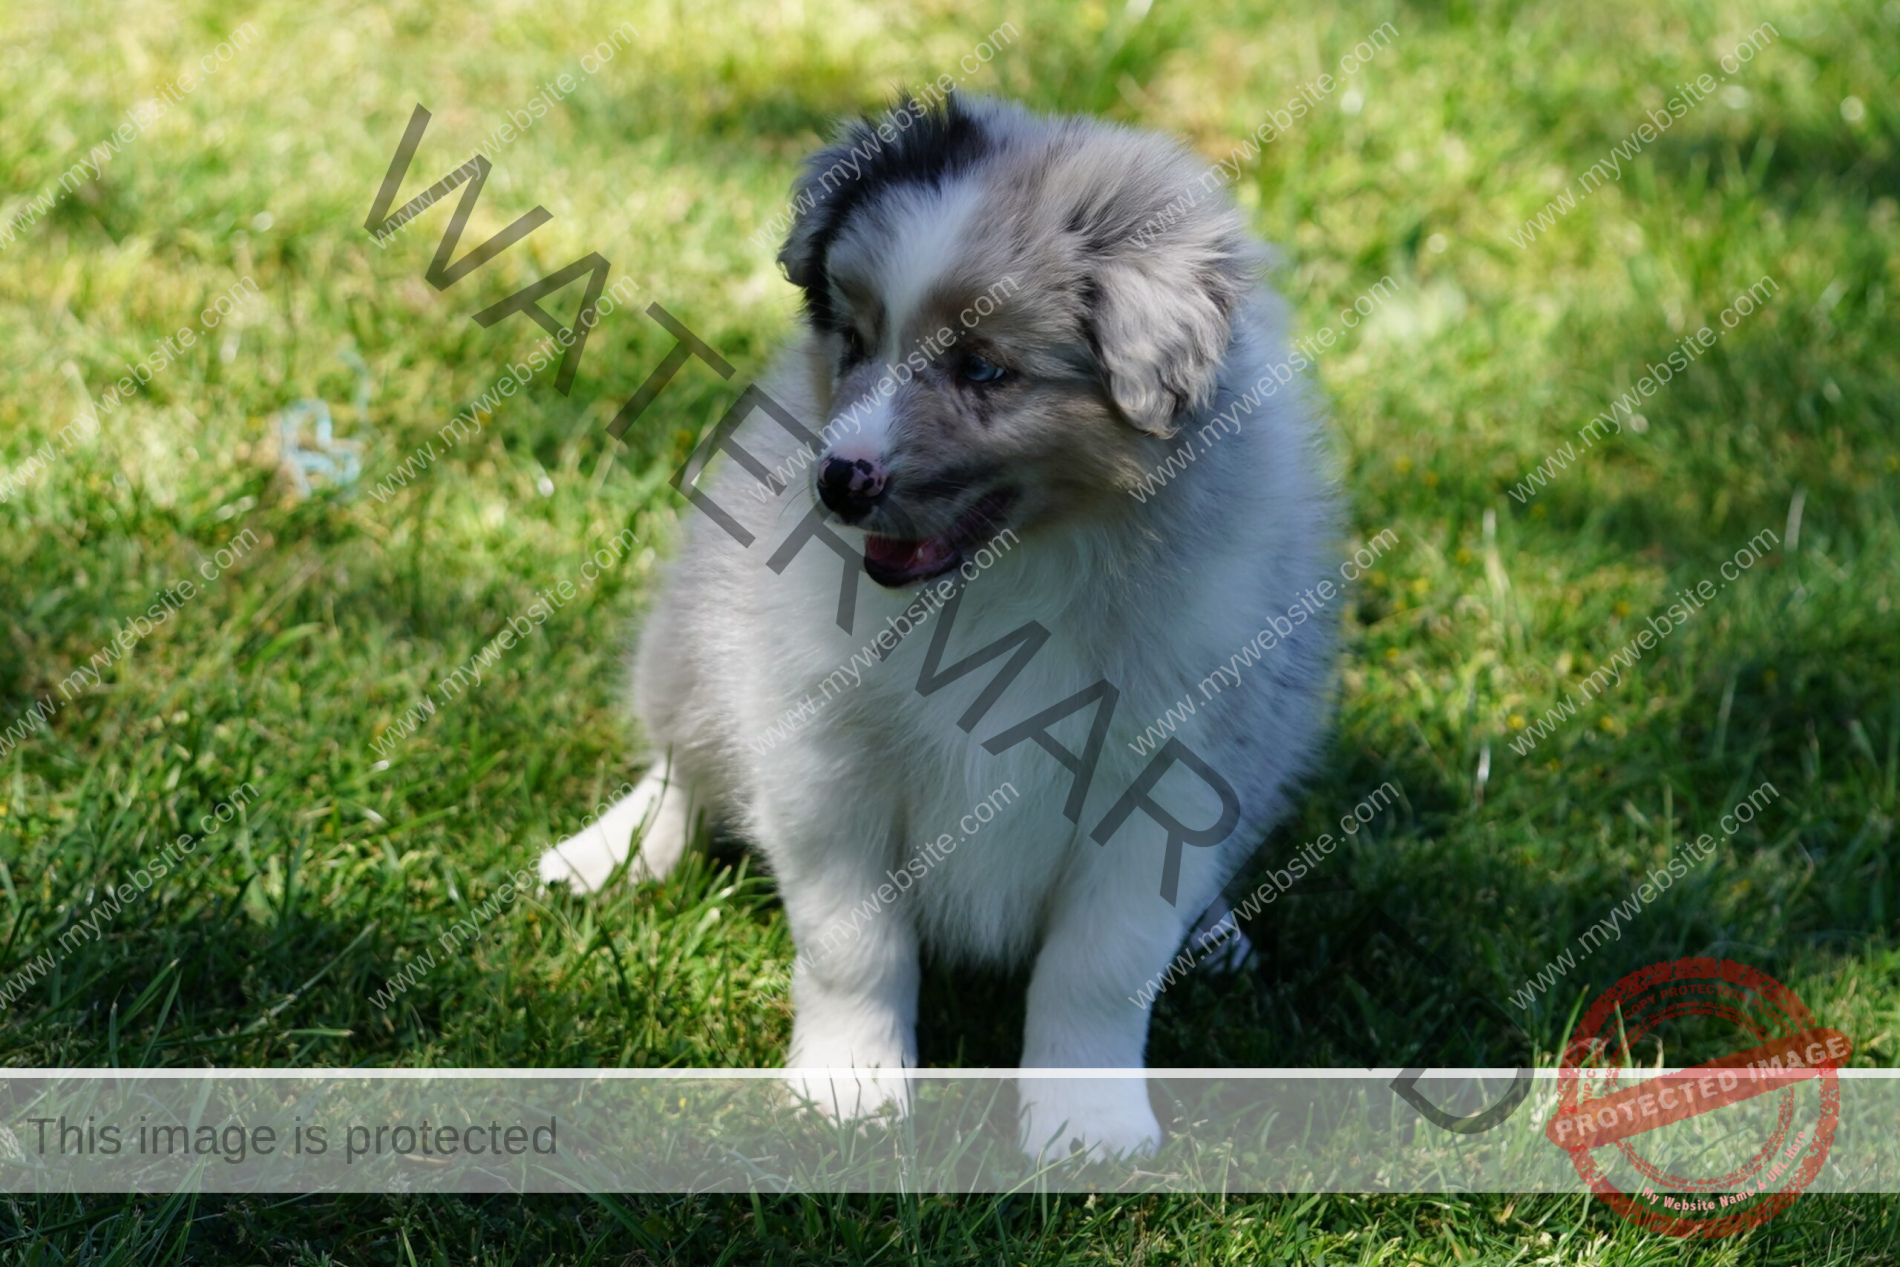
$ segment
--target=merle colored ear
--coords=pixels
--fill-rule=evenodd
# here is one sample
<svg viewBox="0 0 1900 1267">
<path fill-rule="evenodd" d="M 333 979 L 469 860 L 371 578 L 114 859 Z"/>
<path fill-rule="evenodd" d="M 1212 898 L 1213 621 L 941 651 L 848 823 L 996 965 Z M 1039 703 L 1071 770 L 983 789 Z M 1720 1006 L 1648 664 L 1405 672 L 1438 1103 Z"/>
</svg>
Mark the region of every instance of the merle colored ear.
<svg viewBox="0 0 1900 1267">
<path fill-rule="evenodd" d="M 866 120 L 851 120 L 842 125 L 832 143 L 809 157 L 794 185 L 791 207 L 793 218 L 785 241 L 776 258 L 789 281 L 810 293 L 822 277 L 824 250 L 859 194 L 853 192 L 863 184 L 865 158 L 881 144 L 874 125 Z"/>
<path fill-rule="evenodd" d="M 1086 233 L 1095 262 L 1086 291 L 1090 328 L 1100 372 L 1115 407 L 1137 428 L 1161 437 L 1171 436 L 1184 417 L 1211 399 L 1231 340 L 1233 314 L 1253 284 L 1259 258 L 1232 213 L 1191 216 L 1173 225 L 1147 223 L 1110 235 L 1097 231 Z"/>
<path fill-rule="evenodd" d="M 803 290 L 811 323 L 821 328 L 835 328 L 826 269 L 827 253 L 855 211 L 885 190 L 904 184 L 929 186 L 943 182 L 974 165 L 989 147 L 981 123 L 954 92 L 928 105 L 918 94 L 901 94 L 881 116 L 846 121 L 832 142 L 808 160 L 794 187 L 792 225 L 777 258 L 788 279 Z"/>
</svg>

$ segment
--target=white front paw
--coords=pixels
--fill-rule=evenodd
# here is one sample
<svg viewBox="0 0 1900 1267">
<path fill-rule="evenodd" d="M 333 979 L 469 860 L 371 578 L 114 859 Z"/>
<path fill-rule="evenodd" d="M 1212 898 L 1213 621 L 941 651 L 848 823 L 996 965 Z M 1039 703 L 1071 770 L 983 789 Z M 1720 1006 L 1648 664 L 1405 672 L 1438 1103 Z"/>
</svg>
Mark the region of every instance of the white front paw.
<svg viewBox="0 0 1900 1267">
<path fill-rule="evenodd" d="M 628 855 L 629 845 L 608 838 L 605 832 L 591 826 L 545 851 L 539 860 L 538 871 L 543 884 L 565 883 L 576 893 L 591 893 L 601 888 L 612 873 Z"/>
<path fill-rule="evenodd" d="M 1146 1078 L 1022 1078 L 1018 1080 L 1020 1101 L 1019 1146 L 1028 1157 L 1043 1164 L 1080 1154 L 1091 1163 L 1154 1153 L 1161 1140 L 1161 1128 L 1149 1102 Z"/>
<path fill-rule="evenodd" d="M 860 1009 L 851 1010 L 851 1018 L 861 1023 L 847 1028 L 820 1024 L 825 1007 L 807 992 L 808 1008 L 797 1018 L 785 1081 L 796 1102 L 839 1123 L 886 1116 L 894 1121 L 909 1114 L 912 1087 L 904 1071 L 915 1063 L 914 1053 L 906 1050 L 894 1028 L 889 1034 Z"/>
<path fill-rule="evenodd" d="M 907 1116 L 911 1102 L 910 1080 L 899 1071 L 865 1068 L 800 1068 L 787 1070 L 786 1084 L 796 1103 L 810 1111 L 836 1122 L 847 1123 L 882 1117 L 897 1120 Z"/>
<path fill-rule="evenodd" d="M 668 767 L 663 763 L 651 770 L 630 793 L 576 833 L 544 852 L 539 861 L 539 875 L 544 884 L 565 883 L 575 893 L 592 893 L 602 888 L 621 864 L 627 861 L 629 877 L 637 881 L 665 878 L 683 855 L 690 829 L 684 790 L 668 785 Z"/>
</svg>

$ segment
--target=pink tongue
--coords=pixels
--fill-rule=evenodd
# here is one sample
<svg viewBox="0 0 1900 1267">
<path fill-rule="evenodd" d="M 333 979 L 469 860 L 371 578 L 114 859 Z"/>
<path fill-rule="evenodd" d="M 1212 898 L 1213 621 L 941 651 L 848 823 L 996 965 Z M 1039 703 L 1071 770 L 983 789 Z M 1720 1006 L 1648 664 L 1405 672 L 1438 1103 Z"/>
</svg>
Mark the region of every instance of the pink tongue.
<svg viewBox="0 0 1900 1267">
<path fill-rule="evenodd" d="M 918 541 L 889 538 L 867 535 L 865 539 L 865 554 L 867 558 L 890 570 L 905 572 L 927 572 L 943 566 L 952 556 L 952 549 L 942 536 Z"/>
</svg>

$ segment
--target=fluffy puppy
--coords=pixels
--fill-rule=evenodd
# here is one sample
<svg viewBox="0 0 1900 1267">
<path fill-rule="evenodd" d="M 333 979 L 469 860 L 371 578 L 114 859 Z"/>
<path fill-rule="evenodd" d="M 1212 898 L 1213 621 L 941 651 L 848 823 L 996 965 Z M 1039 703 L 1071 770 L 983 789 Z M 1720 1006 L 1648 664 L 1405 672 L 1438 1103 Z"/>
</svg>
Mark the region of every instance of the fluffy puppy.
<svg viewBox="0 0 1900 1267">
<path fill-rule="evenodd" d="M 1263 252 L 1193 158 L 1169 140 L 1087 118 L 1041 118 L 1007 102 L 954 100 L 851 124 L 805 168 L 781 265 L 804 296 L 804 327 L 736 428 L 715 433 L 730 456 L 696 485 L 682 553 L 666 577 L 636 654 L 633 704 L 648 744 L 650 771 L 601 821 L 544 856 L 544 877 L 593 888 L 630 857 L 635 877 L 662 876 L 678 861 L 700 811 L 760 849 L 776 875 L 797 946 L 790 1078 L 822 1108 L 848 1116 L 908 1102 L 900 1071 L 918 1065 L 915 1025 L 920 954 L 997 964 L 1033 960 L 1019 1081 L 1024 1149 L 1123 1155 L 1152 1148 L 1161 1134 L 1142 1079 L 1074 1079 L 1037 1071 L 1141 1068 L 1149 1013 L 1135 1001 L 1285 809 L 1289 785 L 1310 761 L 1324 729 L 1334 621 L 1307 618 L 1299 598 L 1330 575 L 1335 514 L 1312 406 L 1288 371 L 1278 306 L 1258 280 Z M 1272 642 L 1257 663 L 1235 653 Z"/>
</svg>

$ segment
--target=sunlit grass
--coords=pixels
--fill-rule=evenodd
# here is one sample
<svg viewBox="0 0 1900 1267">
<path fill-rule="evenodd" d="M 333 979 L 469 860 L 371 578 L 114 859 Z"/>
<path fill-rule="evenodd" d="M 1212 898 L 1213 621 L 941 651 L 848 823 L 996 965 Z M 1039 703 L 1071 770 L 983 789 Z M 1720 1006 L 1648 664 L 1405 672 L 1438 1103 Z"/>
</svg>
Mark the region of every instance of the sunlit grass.
<svg viewBox="0 0 1900 1267">
<path fill-rule="evenodd" d="M 1900 45 L 1895 5 L 1793 3 L 1756 16 L 1709 4 L 1351 4 L 1307 12 L 1248 4 L 822 5 L 792 1 L 714 6 L 16 4 L 0 13 L 0 221 L 12 221 L 143 100 L 247 21 L 259 36 L 0 254 L 0 478 L 21 467 L 133 363 L 246 276 L 261 293 L 0 504 L 0 734 L 39 700 L 60 701 L 51 721 L 0 754 L 0 983 L 51 946 L 124 871 L 250 783 L 241 817 L 0 1015 L 8 1065 L 771 1065 L 790 1033 L 780 977 L 793 951 L 768 878 L 731 857 L 598 901 L 522 899 L 385 1011 L 369 996 L 636 770 L 618 702 L 626 633 L 686 514 L 664 478 L 789 331 L 797 300 L 754 235 L 784 208 L 794 168 L 830 117 L 946 71 L 1008 21 L 1015 33 L 965 86 L 1178 133 L 1214 164 L 1385 21 L 1395 40 L 1241 168 L 1231 192 L 1282 254 L 1274 276 L 1310 332 L 1387 276 L 1396 296 L 1319 360 L 1355 537 L 1399 536 L 1350 606 L 1333 756 L 1261 860 L 1295 850 L 1388 779 L 1405 797 L 1252 931 L 1264 954 L 1256 978 L 1179 986 L 1157 1009 L 1155 1064 L 1501 1065 L 1556 1050 L 1578 997 L 1664 956 L 1727 953 L 1776 975 L 1874 1064 L 1894 1064 L 1900 993 L 1892 835 L 1900 746 L 1897 614 L 1900 220 L 1893 81 Z M 16 1256 L 40 1236 L 68 1261 L 716 1261 L 824 1256 L 842 1261 L 1677 1262 L 1679 1252 L 1582 1198 L 1012 1200 L 50 1201 L 0 1203 Z M 641 289 L 595 332 L 569 397 L 539 380 L 413 483 L 380 501 L 368 491 L 541 339 L 525 320 L 480 330 L 469 315 L 591 250 Z M 463 250 L 540 204 L 554 221 L 446 292 L 422 281 L 449 213 L 433 210 L 379 250 L 361 224 L 414 104 L 435 114 L 403 197 L 461 161 L 515 109 L 563 73 L 577 87 L 496 154 Z M 1657 864 L 1766 778 L 1783 797 L 1533 1009 L 1507 998 Z M 1527 757 L 1509 745 L 1655 613 L 1767 527 L 1785 543 Z M 1895 1208 L 1883 1199 L 1812 1199 L 1707 1261 L 1859 1264 L 1896 1256 Z M 1671 348 L 1765 274 L 1778 293 L 1642 407 L 1646 426 L 1602 441 L 1527 502 L 1508 491 Z M 627 526 L 642 545 L 381 761 L 371 743 L 527 603 Z M 1508 238 L 1674 91 L 1770 18 L 1780 34 L 1748 67 L 1525 250 Z M 1019 985 L 935 972 L 924 993 L 923 1049 L 934 1063 L 1010 1063 L 1020 1028 Z M 320 396 L 364 461 L 358 487 L 297 498 L 279 471 L 278 410 Z M 731 385 L 692 365 L 618 448 L 603 427 L 673 342 L 641 309 L 658 300 L 739 367 Z M 245 531 L 261 544 L 70 700 L 59 686 L 148 603 Z M 581 58 L 625 21 L 640 37 L 590 75 Z M 359 412 L 348 351 L 369 367 L 369 407 Z"/>
</svg>

